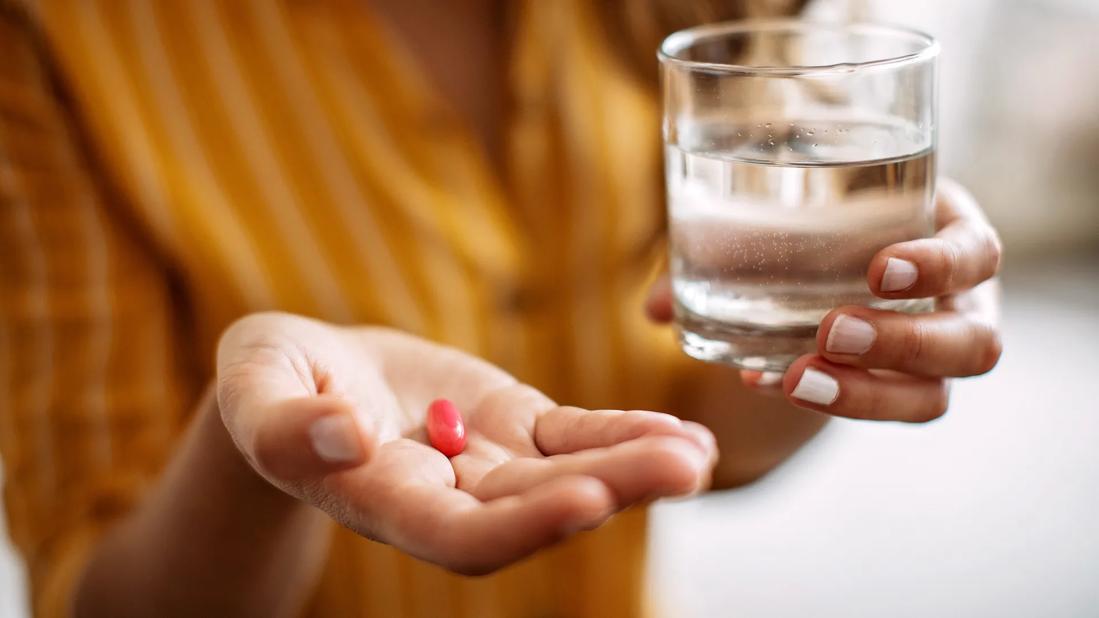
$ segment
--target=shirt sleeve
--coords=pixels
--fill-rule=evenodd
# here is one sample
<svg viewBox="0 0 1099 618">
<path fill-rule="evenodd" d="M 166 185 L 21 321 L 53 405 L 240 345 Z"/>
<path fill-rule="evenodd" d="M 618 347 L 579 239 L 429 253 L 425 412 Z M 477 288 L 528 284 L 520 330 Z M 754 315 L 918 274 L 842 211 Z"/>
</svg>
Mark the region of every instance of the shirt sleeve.
<svg viewBox="0 0 1099 618">
<path fill-rule="evenodd" d="M 68 615 L 72 589 L 92 548 L 108 526 L 133 506 L 160 470 L 199 386 L 187 368 L 169 271 L 146 242 L 137 224 L 126 220 L 113 193 L 96 172 L 93 156 L 82 148 L 79 130 L 25 14 L 0 0 L 0 447 L 5 475 L 4 502 L 13 542 L 27 564 L 34 615 Z"/>
</svg>

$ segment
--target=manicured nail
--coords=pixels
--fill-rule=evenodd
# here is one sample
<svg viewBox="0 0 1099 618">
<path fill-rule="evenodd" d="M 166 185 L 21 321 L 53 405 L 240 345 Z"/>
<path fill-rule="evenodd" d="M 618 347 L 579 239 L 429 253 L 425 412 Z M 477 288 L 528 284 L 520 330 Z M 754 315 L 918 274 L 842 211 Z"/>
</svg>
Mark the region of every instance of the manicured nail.
<svg viewBox="0 0 1099 618">
<path fill-rule="evenodd" d="M 837 381 L 828 374 L 808 366 L 803 373 L 791 396 L 804 401 L 821 405 L 829 405 L 837 400 L 839 393 L 839 386 Z"/>
<path fill-rule="evenodd" d="M 882 292 L 894 292 L 904 290 L 910 287 L 916 282 L 918 275 L 918 270 L 915 264 L 906 260 L 891 257 L 887 259 L 887 264 L 884 272 L 882 276 L 880 288 Z"/>
<path fill-rule="evenodd" d="M 363 457 L 362 445 L 357 433 L 357 429 L 353 420 L 345 414 L 332 414 L 314 421 L 308 430 L 309 436 L 315 451 L 320 458 L 331 463 L 345 463 L 357 461 Z"/>
<path fill-rule="evenodd" d="M 782 381 L 784 373 L 778 372 L 774 372 L 766 371 L 761 373 L 756 383 L 759 386 L 774 386 L 780 384 Z"/>
<path fill-rule="evenodd" d="M 862 354 L 868 351 L 872 346 L 876 336 L 875 329 L 870 323 L 855 317 L 844 315 L 840 315 L 833 321 L 827 337 L 825 348 L 827 352 L 838 354 Z"/>
</svg>

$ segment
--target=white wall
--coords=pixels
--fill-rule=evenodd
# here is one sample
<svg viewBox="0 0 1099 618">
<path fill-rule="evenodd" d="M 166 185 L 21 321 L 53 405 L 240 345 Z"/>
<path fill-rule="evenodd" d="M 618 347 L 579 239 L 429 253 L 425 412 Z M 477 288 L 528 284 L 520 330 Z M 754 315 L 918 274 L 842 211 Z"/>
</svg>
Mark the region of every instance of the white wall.
<svg viewBox="0 0 1099 618">
<path fill-rule="evenodd" d="M 763 482 L 744 490 L 713 494 L 695 501 L 658 505 L 654 515 L 650 586 L 661 595 L 668 616 L 683 618 L 927 618 L 1081 618 L 1099 616 L 1099 409 L 1090 391 L 1099 367 L 1094 348 L 1099 342 L 1099 286 L 1078 285 L 1094 272 L 1095 255 L 1085 260 L 1027 264 L 1008 274 L 1004 360 L 990 376 L 954 383 L 951 409 L 945 417 L 927 426 L 835 420 L 814 442 Z"/>
<path fill-rule="evenodd" d="M 15 618 L 26 615 L 27 609 L 27 602 L 25 588 L 26 583 L 23 566 L 12 549 L 8 538 L 4 510 L 0 507 L 0 617 L 9 618 Z M 0 464 L 0 485 L 3 480 L 3 468 Z"/>
<path fill-rule="evenodd" d="M 942 41 L 940 148 L 942 171 L 961 180 L 976 193 L 1008 244 L 1008 258 L 1099 244 L 1099 0 L 820 0 L 814 9 L 820 16 L 833 17 L 852 13 L 862 18 L 904 24 L 927 31 Z"/>
</svg>

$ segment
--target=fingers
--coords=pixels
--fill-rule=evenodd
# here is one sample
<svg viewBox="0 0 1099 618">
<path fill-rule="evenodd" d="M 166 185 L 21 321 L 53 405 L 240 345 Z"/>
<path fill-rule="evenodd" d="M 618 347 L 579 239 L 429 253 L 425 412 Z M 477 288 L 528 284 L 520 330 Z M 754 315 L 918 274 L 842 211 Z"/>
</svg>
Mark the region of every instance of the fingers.
<svg viewBox="0 0 1099 618">
<path fill-rule="evenodd" d="M 255 428 L 254 440 L 246 451 L 256 468 L 266 477 L 283 482 L 295 483 L 308 480 L 360 465 L 367 461 L 374 447 L 375 437 L 367 418 L 358 419 L 349 403 L 333 396 L 319 396 L 310 398 L 290 399 L 271 406 L 267 415 Z"/>
<path fill-rule="evenodd" d="M 315 501 L 339 521 L 362 535 L 392 544 L 411 554 L 463 574 L 474 575 L 488 573 L 581 530 L 594 529 L 614 513 L 615 498 L 602 482 L 587 476 L 560 476 L 499 499 L 485 501 L 454 487 L 455 480 L 448 459 L 430 447 L 411 440 L 403 439 L 384 444 L 366 466 L 328 478 L 325 487 L 329 494 L 345 502 L 324 498 Z"/>
<path fill-rule="evenodd" d="M 783 390 L 792 402 L 800 406 L 838 416 L 863 419 L 926 422 L 942 416 L 946 412 L 948 401 L 947 383 L 941 379 L 916 377 L 889 371 L 874 371 L 832 364 L 815 354 L 800 357 L 787 371 L 783 384 Z"/>
<path fill-rule="evenodd" d="M 465 575 L 483 575 L 518 560 L 583 530 L 595 529 L 614 513 L 613 498 L 603 484 L 591 477 L 569 476 L 551 480 L 519 495 L 509 496 L 483 503 L 458 490 L 424 486 L 407 491 L 407 498 L 431 517 L 420 523 L 407 520 L 405 534 L 424 547 L 420 556 L 442 564 L 452 570 Z"/>
<path fill-rule="evenodd" d="M 326 335 L 319 325 L 310 321 L 276 314 L 258 314 L 241 320 L 228 329 L 219 344 L 217 393 L 222 420 L 241 452 L 264 477 L 292 493 L 299 494 L 301 482 L 361 464 L 369 458 L 375 436 L 368 419 L 357 414 L 349 403 L 335 396 L 317 394 L 310 366 L 294 345 L 276 335 L 290 327 L 317 329 L 311 336 L 318 339 Z"/>
<path fill-rule="evenodd" d="M 694 442 L 702 447 L 703 452 L 707 454 L 711 466 L 716 463 L 718 456 L 718 449 L 716 437 L 710 429 L 704 425 L 700 423 L 692 421 L 682 421 L 683 427 L 693 438 Z"/>
<path fill-rule="evenodd" d="M 668 323 L 674 318 L 672 289 L 669 276 L 665 272 L 654 282 L 649 291 L 645 306 L 646 313 L 651 320 L 658 323 Z"/>
<path fill-rule="evenodd" d="M 641 501 L 663 497 L 685 495 L 701 489 L 713 464 L 712 453 L 700 450 L 697 445 L 683 438 L 667 436 L 647 436 L 604 448 L 593 449 L 545 458 L 520 458 L 501 465 L 484 477 L 473 489 L 474 495 L 485 500 L 521 493 L 528 488 L 562 477 L 581 475 L 591 476 L 603 482 L 616 495 L 616 505 L 619 509 Z"/>
<path fill-rule="evenodd" d="M 1002 345 L 996 327 L 973 315 L 951 311 L 914 315 L 850 306 L 835 310 L 825 317 L 818 331 L 818 348 L 826 359 L 834 363 L 866 368 L 883 368 L 924 376 L 940 376 L 959 377 L 983 374 L 992 369 L 1001 357 Z"/>
<path fill-rule="evenodd" d="M 538 417 L 534 433 L 535 442 L 542 453 L 552 455 L 610 446 L 647 435 L 663 435 L 676 436 L 692 441 L 706 453 L 714 448 L 712 434 L 708 439 L 702 432 L 709 433 L 704 428 L 687 426 L 679 419 L 672 415 L 648 411 L 586 410 L 574 407 L 562 406 L 551 409 Z"/>
<path fill-rule="evenodd" d="M 955 183 L 944 179 L 940 181 L 937 202 L 939 230 L 934 237 L 895 244 L 885 248 L 872 258 L 868 271 L 868 282 L 873 293 L 884 298 L 924 298 L 940 296 L 971 288 L 995 275 L 999 269 L 1002 253 L 1002 245 L 995 231 L 985 218 L 971 195 Z"/>
</svg>

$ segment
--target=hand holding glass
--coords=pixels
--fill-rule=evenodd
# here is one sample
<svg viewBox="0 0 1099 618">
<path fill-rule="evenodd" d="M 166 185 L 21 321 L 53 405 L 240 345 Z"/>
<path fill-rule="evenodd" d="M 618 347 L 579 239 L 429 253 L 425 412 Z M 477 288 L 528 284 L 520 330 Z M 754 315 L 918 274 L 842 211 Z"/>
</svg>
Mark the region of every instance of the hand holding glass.
<svg viewBox="0 0 1099 618">
<path fill-rule="evenodd" d="M 871 258 L 887 245 L 931 235 L 935 184 L 935 64 L 939 46 L 931 37 L 905 29 L 867 25 L 828 25 L 794 21 L 746 22 L 705 26 L 673 34 L 661 46 L 671 269 L 677 323 L 684 350 L 693 357 L 756 370 L 782 371 L 801 354 L 815 351 L 815 333 L 822 317 L 837 306 L 854 304 L 899 311 L 928 311 L 933 300 L 885 300 L 872 296 L 865 278 Z"/>
</svg>

